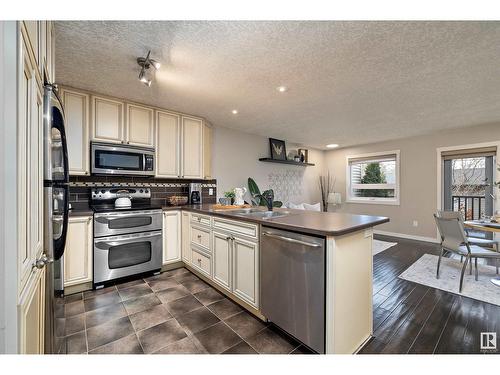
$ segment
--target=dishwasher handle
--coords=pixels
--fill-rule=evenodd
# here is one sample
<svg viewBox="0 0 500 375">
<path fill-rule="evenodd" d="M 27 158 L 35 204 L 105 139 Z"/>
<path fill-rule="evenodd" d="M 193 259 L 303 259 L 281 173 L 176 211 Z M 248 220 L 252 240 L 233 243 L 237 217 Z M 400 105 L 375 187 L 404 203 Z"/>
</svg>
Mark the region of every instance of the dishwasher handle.
<svg viewBox="0 0 500 375">
<path fill-rule="evenodd" d="M 322 245 L 321 244 L 308 242 L 292 238 L 279 235 L 266 232 L 261 233 L 265 236 L 284 241 L 288 242 L 316 248 L 322 247 Z"/>
</svg>

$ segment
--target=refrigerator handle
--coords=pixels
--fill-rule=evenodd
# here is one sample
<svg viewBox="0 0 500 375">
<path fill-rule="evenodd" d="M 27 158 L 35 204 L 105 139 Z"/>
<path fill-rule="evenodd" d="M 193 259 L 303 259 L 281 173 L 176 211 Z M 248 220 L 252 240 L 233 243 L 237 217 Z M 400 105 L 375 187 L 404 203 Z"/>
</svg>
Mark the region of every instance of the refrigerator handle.
<svg viewBox="0 0 500 375">
<path fill-rule="evenodd" d="M 64 113 L 60 113 L 60 117 L 61 121 L 53 121 L 52 127 L 56 129 L 60 132 L 61 138 L 63 158 L 64 179 L 63 182 L 69 182 L 69 165 L 68 160 L 67 141 L 65 131 L 65 126 L 64 121 L 65 123 Z"/>
<path fill-rule="evenodd" d="M 68 229 L 69 207 L 69 186 L 65 184 L 62 188 L 64 189 L 64 193 L 63 208 L 64 206 L 63 215 L 63 219 L 62 232 L 61 237 L 54 241 L 54 259 L 57 260 L 61 258 L 64 252 L 65 243 Z"/>
</svg>

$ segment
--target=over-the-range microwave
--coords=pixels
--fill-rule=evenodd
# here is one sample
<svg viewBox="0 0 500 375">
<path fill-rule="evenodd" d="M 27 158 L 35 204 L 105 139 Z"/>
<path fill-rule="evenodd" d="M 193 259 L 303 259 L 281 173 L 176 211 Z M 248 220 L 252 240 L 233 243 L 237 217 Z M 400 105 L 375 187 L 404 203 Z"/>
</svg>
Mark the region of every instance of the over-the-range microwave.
<svg viewBox="0 0 500 375">
<path fill-rule="evenodd" d="M 115 144 L 109 143 L 91 142 L 91 173 L 95 175 L 123 175 L 146 176 L 154 176 L 155 172 L 154 164 L 155 162 L 155 150 L 151 148 Z"/>
</svg>

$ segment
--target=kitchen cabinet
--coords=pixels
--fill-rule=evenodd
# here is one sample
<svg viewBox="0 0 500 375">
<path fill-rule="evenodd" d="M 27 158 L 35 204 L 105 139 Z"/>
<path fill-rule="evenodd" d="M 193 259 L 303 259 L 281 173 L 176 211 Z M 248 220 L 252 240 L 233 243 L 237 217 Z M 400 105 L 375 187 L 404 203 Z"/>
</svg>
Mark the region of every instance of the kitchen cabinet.
<svg viewBox="0 0 500 375">
<path fill-rule="evenodd" d="M 155 134 L 154 127 L 154 122 L 153 109 L 146 107 L 133 104 L 126 104 L 126 143 L 132 145 L 147 147 L 154 147 L 154 138 Z"/>
<path fill-rule="evenodd" d="M 212 178 L 211 160 L 212 158 L 212 148 L 213 130 L 211 126 L 206 122 L 203 127 L 203 178 L 208 179 Z"/>
<path fill-rule="evenodd" d="M 182 243 L 181 230 L 181 212 L 176 210 L 177 211 L 163 211 L 163 264 L 167 264 L 176 262 L 181 261 L 181 247 Z"/>
<path fill-rule="evenodd" d="M 200 272 L 206 276 L 210 278 L 211 278 L 211 257 L 207 254 L 202 251 L 201 251 L 194 247 L 191 248 L 192 252 L 192 258 L 191 265 Z"/>
<path fill-rule="evenodd" d="M 213 234 L 213 281 L 220 285 L 222 287 L 231 292 L 231 272 L 232 264 L 231 260 L 232 256 L 232 237 L 226 233 L 214 231 Z"/>
<path fill-rule="evenodd" d="M 182 117 L 182 134 L 181 138 L 182 146 L 182 154 L 181 163 L 182 167 L 181 174 L 181 178 L 203 178 L 203 120 L 191 117 Z"/>
<path fill-rule="evenodd" d="M 65 250 L 63 258 L 64 270 L 64 286 L 67 287 L 93 281 L 93 238 L 92 225 L 93 221 L 91 216 L 82 216 L 80 217 L 70 217 L 68 223 L 68 230 Z"/>
<path fill-rule="evenodd" d="M 191 264 L 191 255 L 192 257 L 190 246 L 190 213 L 182 210 L 182 246 L 181 250 L 182 256 L 182 261 L 187 264 Z"/>
<path fill-rule="evenodd" d="M 115 100 L 98 96 L 92 96 L 91 114 L 92 132 L 92 140 L 97 141 L 116 143 L 125 143 L 124 120 L 124 103 L 120 101 Z"/>
<path fill-rule="evenodd" d="M 251 305 L 257 308 L 259 307 L 258 295 L 259 285 L 259 262 L 258 255 L 259 253 L 258 242 L 250 241 L 240 237 L 234 237 L 233 242 L 233 261 L 232 267 L 233 271 L 232 284 L 232 292 L 237 296 Z"/>
<path fill-rule="evenodd" d="M 43 249 L 43 108 L 42 89 L 36 77 L 36 65 L 32 55 L 29 51 L 28 33 L 23 28 L 20 37 L 20 52 L 18 112 L 18 220 L 18 224 L 20 233 L 18 258 L 19 264 L 19 271 L 18 275 L 20 291 L 24 288 L 32 272 L 32 264 L 42 255 Z"/>
<path fill-rule="evenodd" d="M 156 118 L 156 177 L 169 178 L 179 178 L 181 174 L 180 169 L 180 116 L 162 111 L 156 111 Z"/>
<path fill-rule="evenodd" d="M 73 175 L 90 175 L 89 154 L 89 95 L 81 92 L 63 88 L 60 92 L 64 107 L 66 120 L 65 127 L 68 149 L 69 174 Z"/>
<path fill-rule="evenodd" d="M 29 284 L 21 295 L 18 307 L 19 335 L 19 354 L 44 354 L 45 320 L 45 268 L 41 269 L 35 269 Z"/>
<path fill-rule="evenodd" d="M 210 279 L 216 284 L 234 296 L 256 309 L 259 309 L 259 234 L 258 225 L 247 222 L 233 220 L 196 213 L 191 213 L 190 233 L 183 234 L 189 236 L 192 253 L 192 258 L 191 262 L 184 260 L 186 264 L 191 264 L 195 269 L 208 275 L 210 272 Z"/>
</svg>

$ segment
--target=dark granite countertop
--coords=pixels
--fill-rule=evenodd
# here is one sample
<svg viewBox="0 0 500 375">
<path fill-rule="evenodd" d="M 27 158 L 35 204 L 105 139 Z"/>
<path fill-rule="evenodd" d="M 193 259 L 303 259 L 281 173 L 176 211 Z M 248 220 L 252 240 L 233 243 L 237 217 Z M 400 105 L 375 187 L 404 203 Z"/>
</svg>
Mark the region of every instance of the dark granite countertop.
<svg viewBox="0 0 500 375">
<path fill-rule="evenodd" d="M 307 211 L 282 208 L 274 210 L 291 212 L 287 216 L 265 219 L 249 216 L 244 216 L 236 214 L 230 210 L 214 210 L 211 204 L 200 205 L 168 206 L 163 207 L 163 210 L 184 210 L 231 219 L 256 223 L 275 228 L 323 236 L 339 236 L 375 226 L 384 223 L 389 222 L 389 218 L 380 216 L 357 215 L 340 213 Z"/>
</svg>

